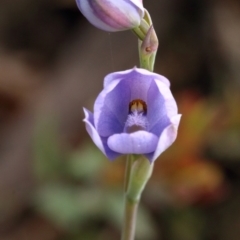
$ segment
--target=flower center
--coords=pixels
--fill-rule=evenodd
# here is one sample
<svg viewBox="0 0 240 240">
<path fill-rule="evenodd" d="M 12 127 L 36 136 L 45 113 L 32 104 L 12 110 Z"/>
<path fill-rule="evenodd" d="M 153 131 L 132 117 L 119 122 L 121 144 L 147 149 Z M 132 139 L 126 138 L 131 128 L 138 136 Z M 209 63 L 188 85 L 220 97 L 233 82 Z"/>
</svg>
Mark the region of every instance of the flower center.
<svg viewBox="0 0 240 240">
<path fill-rule="evenodd" d="M 148 123 L 146 115 L 147 115 L 147 105 L 143 100 L 139 99 L 135 99 L 129 103 L 129 113 L 125 124 L 124 131 L 125 132 L 130 133 L 135 132 L 141 130 L 147 130 L 148 126 Z"/>
<path fill-rule="evenodd" d="M 139 114 L 143 113 L 141 114 L 146 115 L 147 111 L 147 105 L 143 100 L 139 99 L 136 99 L 132 101 L 129 104 L 129 114 L 136 112 L 141 113 Z"/>
</svg>

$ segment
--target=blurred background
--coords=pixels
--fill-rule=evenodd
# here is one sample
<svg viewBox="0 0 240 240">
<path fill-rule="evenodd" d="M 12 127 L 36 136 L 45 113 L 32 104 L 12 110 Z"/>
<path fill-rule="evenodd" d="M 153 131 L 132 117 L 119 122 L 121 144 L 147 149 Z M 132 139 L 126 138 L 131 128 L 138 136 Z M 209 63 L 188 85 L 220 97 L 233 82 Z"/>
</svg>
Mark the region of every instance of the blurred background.
<svg viewBox="0 0 240 240">
<path fill-rule="evenodd" d="M 83 122 L 83 106 L 92 110 L 94 100 L 102 88 L 103 77 L 110 72 L 129 69 L 138 64 L 136 38 L 131 32 L 107 33 L 99 30 L 90 25 L 77 9 L 74 0 L 20 0 L 16 1 L 0 0 L 0 240 L 105 240 L 120 239 L 123 204 L 123 181 L 125 158 L 110 163 L 92 143 L 85 130 Z M 153 175 L 143 194 L 138 217 L 136 240 L 239 240 L 240 232 L 240 36 L 240 2 L 236 0 L 214 0 L 210 1 L 194 0 L 145 0 L 144 4 L 152 16 L 160 42 L 155 71 L 170 79 L 174 96 L 183 115 L 177 140 L 156 162 Z"/>
</svg>

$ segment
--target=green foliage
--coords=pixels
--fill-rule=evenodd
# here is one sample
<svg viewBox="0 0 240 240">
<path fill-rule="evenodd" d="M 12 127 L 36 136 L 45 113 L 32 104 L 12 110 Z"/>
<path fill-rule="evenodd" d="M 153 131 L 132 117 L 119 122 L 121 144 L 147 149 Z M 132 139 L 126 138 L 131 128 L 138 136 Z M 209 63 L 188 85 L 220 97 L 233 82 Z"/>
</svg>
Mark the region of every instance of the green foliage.
<svg viewBox="0 0 240 240">
<path fill-rule="evenodd" d="M 119 224 L 119 217 L 117 216 L 120 211 L 122 207 L 122 200 L 118 193 L 110 193 L 102 191 L 99 189 L 90 189 L 80 188 L 76 186 L 60 184 L 46 186 L 39 190 L 36 198 L 36 202 L 39 210 L 43 213 L 50 219 L 58 225 L 66 229 L 76 229 L 87 221 L 89 221 L 92 219 L 104 219 Z"/>
<path fill-rule="evenodd" d="M 123 216 L 123 192 L 122 185 L 114 189 L 105 185 L 101 178 L 106 167 L 109 162 L 99 150 L 91 144 L 87 143 L 80 148 L 74 151 L 67 151 L 61 146 L 57 131 L 56 125 L 50 123 L 41 126 L 40 131 L 37 132 L 35 141 L 34 166 L 36 176 L 39 181 L 39 187 L 36 191 L 34 199 L 34 203 L 36 210 L 46 217 L 58 227 L 67 231 L 68 239 L 106 239 L 104 231 L 96 226 L 96 222 L 104 222 L 106 227 L 114 228 L 120 234 Z M 151 218 L 147 210 L 141 206 L 138 213 L 137 228 L 136 235 L 138 240 L 152 239 L 154 235 Z M 113 163 L 113 172 L 115 167 Z"/>
<path fill-rule="evenodd" d="M 53 122 L 45 122 L 40 124 L 39 124 L 34 141 L 34 167 L 37 178 L 41 180 L 46 181 L 61 177 L 64 169 L 64 154 L 61 150 L 59 140 L 58 142 L 59 137 L 58 137 L 56 124 Z"/>
<path fill-rule="evenodd" d="M 106 160 L 104 156 L 95 146 L 91 146 L 90 144 L 86 144 L 80 149 L 70 153 L 66 168 L 67 173 L 72 177 L 76 179 L 85 179 L 91 181 L 97 173 L 103 169 Z"/>
</svg>

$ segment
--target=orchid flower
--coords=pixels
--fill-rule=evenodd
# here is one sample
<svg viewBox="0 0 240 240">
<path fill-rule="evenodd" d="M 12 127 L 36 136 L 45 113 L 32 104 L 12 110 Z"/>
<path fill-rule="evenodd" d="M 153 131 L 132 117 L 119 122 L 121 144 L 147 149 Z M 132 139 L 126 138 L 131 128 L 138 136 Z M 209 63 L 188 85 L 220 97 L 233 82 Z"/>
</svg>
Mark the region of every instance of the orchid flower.
<svg viewBox="0 0 240 240">
<path fill-rule="evenodd" d="M 170 90 L 170 83 L 164 76 L 139 68 L 135 68 L 128 70 L 119 72 L 115 72 L 107 75 L 104 80 L 104 87 L 95 101 L 93 113 L 84 108 L 86 128 L 93 141 L 100 150 L 111 160 L 122 154 L 138 154 L 143 155 L 151 162 L 155 161 L 161 153 L 167 149 L 176 139 L 178 127 L 181 116 L 178 112 L 177 106 L 174 98 Z"/>
</svg>

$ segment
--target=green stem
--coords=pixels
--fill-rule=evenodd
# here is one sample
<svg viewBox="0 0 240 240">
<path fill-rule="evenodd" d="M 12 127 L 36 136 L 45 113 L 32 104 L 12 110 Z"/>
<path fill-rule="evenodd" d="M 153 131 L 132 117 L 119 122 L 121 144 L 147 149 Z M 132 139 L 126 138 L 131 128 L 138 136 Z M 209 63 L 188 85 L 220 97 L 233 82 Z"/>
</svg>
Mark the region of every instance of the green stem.
<svg viewBox="0 0 240 240">
<path fill-rule="evenodd" d="M 153 167 L 153 163 L 151 164 L 146 158 L 142 157 L 134 161 L 132 156 L 128 155 L 127 159 L 125 176 L 124 189 L 125 193 L 124 202 L 124 213 L 123 226 L 121 240 L 134 240 L 136 223 L 137 214 L 138 206 L 141 196 L 142 192 L 152 173 Z M 145 19 L 142 19 L 140 26 L 132 30 L 138 37 L 138 45 L 139 55 L 140 67 L 148 70 L 153 71 L 156 54 L 156 49 L 158 45 L 157 37 L 152 26 L 151 29 L 152 21 L 150 15 L 146 10 L 145 15 Z M 150 55 L 148 50 L 149 46 L 151 51 Z"/>
<path fill-rule="evenodd" d="M 152 173 L 153 167 L 153 163 L 151 163 L 144 157 L 140 157 L 134 160 L 132 155 L 129 155 L 127 161 L 125 179 L 125 198 L 124 205 L 125 203 L 124 217 L 123 221 L 124 223 L 122 231 L 122 240 L 134 240 L 136 221 L 137 211 L 139 202 L 143 191 Z"/>
<path fill-rule="evenodd" d="M 131 171 L 133 163 L 133 157 L 132 155 L 128 155 L 127 157 L 125 173 L 124 190 L 125 191 L 124 198 L 124 216 L 123 223 L 122 236 L 121 240 L 134 240 L 135 231 L 136 221 L 137 210 L 138 206 L 138 202 L 135 201 L 135 202 L 130 199 L 129 199 L 127 191 L 128 191 L 129 186 L 129 182 L 131 174 Z"/>
<path fill-rule="evenodd" d="M 134 240 L 135 233 L 136 221 L 138 205 L 138 201 L 133 201 L 127 197 L 127 194 L 125 194 L 125 202 L 124 219 L 124 223 L 122 231 L 122 236 L 121 240 Z"/>
<path fill-rule="evenodd" d="M 133 157 L 131 155 L 127 155 L 126 166 L 125 173 L 124 188 L 124 192 L 126 193 L 128 188 L 130 176 L 132 164 L 133 162 Z"/>
</svg>

